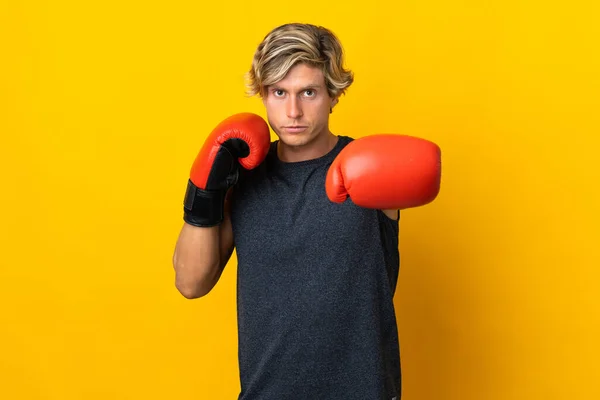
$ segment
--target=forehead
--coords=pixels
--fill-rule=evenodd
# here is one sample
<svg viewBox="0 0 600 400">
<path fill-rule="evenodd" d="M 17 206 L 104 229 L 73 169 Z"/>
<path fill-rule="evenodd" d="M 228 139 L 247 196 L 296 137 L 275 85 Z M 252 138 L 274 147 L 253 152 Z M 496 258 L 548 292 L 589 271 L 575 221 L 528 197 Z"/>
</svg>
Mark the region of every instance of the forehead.
<svg viewBox="0 0 600 400">
<path fill-rule="evenodd" d="M 293 89 L 301 89 L 307 87 L 323 87 L 325 83 L 323 72 L 320 68 L 309 66 L 305 64 L 300 64 L 291 68 L 283 79 L 271 86 L 292 90 Z"/>
</svg>

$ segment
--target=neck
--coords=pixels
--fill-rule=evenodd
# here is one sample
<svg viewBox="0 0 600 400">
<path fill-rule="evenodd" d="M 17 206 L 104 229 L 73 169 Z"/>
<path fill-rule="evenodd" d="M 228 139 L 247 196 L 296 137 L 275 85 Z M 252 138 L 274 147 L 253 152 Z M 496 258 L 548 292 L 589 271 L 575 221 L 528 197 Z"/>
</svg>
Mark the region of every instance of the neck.
<svg viewBox="0 0 600 400">
<path fill-rule="evenodd" d="M 289 146 L 281 141 L 279 141 L 277 149 L 278 158 L 284 162 L 300 162 L 318 158 L 323 156 L 330 152 L 335 146 L 339 138 L 328 130 L 327 133 L 316 138 L 312 141 L 304 145 L 298 146 Z"/>
</svg>

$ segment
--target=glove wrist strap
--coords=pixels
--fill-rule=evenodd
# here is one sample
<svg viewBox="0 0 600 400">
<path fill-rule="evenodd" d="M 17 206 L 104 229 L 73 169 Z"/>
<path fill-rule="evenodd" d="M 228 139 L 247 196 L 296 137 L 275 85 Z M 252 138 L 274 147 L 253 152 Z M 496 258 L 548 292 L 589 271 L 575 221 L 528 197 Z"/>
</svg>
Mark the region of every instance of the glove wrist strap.
<svg viewBox="0 0 600 400">
<path fill-rule="evenodd" d="M 202 227 L 210 227 L 219 225 L 224 220 L 224 206 L 226 190 L 207 190 L 201 189 L 194 185 L 189 179 L 184 200 L 184 221 L 191 225 Z"/>
</svg>

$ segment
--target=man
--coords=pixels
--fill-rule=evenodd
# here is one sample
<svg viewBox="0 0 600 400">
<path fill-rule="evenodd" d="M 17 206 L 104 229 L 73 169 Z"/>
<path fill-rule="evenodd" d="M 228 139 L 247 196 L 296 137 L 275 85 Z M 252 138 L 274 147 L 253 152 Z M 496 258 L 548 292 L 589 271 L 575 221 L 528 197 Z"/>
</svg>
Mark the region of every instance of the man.
<svg viewBox="0 0 600 400">
<path fill-rule="evenodd" d="M 184 202 L 184 223 L 174 252 L 177 289 L 187 298 L 203 297 L 214 287 L 236 246 L 238 266 L 238 324 L 241 400 L 336 400 L 398 400 L 402 394 L 399 344 L 393 300 L 399 268 L 398 235 L 399 210 L 426 204 L 438 196 L 440 172 L 439 147 L 425 140 L 399 135 L 374 135 L 355 140 L 329 131 L 329 116 L 354 79 L 352 73 L 344 68 L 342 48 L 335 34 L 324 28 L 308 24 L 286 24 L 271 31 L 257 48 L 248 77 L 248 93 L 261 95 L 269 124 L 255 114 L 237 113 L 216 126 L 193 164 Z M 269 125 L 279 139 L 270 143 Z"/>
</svg>

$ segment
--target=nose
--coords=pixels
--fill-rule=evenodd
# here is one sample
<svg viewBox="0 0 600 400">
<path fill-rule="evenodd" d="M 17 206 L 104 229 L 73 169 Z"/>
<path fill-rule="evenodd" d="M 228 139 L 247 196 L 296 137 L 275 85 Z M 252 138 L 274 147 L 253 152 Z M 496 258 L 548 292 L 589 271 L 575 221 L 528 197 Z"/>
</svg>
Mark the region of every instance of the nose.
<svg viewBox="0 0 600 400">
<path fill-rule="evenodd" d="M 288 118 L 292 119 L 296 119 L 302 116 L 302 111 L 301 106 L 299 102 L 295 97 L 291 96 L 290 97 L 286 106 L 286 113 Z"/>
</svg>

